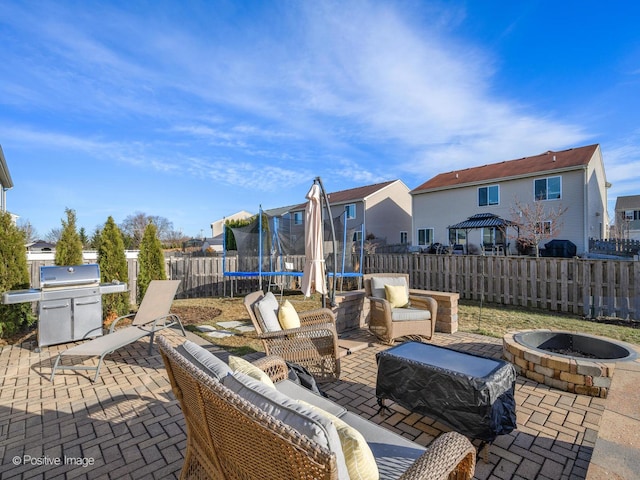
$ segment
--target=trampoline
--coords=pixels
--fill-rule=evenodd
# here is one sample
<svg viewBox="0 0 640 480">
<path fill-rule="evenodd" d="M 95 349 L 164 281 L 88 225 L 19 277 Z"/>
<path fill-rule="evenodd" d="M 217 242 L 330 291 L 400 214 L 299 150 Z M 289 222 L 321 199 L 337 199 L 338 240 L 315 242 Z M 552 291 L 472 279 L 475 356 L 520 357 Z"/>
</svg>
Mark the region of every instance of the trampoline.
<svg viewBox="0 0 640 480">
<path fill-rule="evenodd" d="M 232 297 L 237 279 L 258 279 L 259 289 L 264 290 L 263 279 L 268 282 L 268 289 L 277 285 L 282 292 L 286 286 L 291 287 L 294 278 L 302 277 L 304 265 L 304 224 L 290 212 L 275 216 L 267 215 L 260 206 L 259 212 L 248 225 L 237 227 L 224 226 L 223 245 L 223 276 L 230 279 Z M 361 278 L 364 249 L 364 225 L 349 226 L 346 218 L 347 212 L 345 211 L 330 220 L 324 219 L 324 250 L 326 270 L 329 278 L 334 276 L 341 281 L 345 278 Z M 232 231 L 237 250 L 233 251 L 227 248 L 227 227 Z M 335 242 L 327 239 L 332 237 L 335 232 Z M 231 262 L 231 258 L 236 258 L 236 262 Z M 334 244 L 336 253 L 334 257 Z"/>
</svg>

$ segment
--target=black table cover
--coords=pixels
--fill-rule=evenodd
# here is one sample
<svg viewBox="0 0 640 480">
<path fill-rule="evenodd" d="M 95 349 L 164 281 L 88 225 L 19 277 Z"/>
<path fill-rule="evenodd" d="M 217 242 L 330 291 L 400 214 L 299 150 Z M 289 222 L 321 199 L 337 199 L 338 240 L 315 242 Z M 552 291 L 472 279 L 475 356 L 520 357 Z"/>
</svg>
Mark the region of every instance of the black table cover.
<svg viewBox="0 0 640 480">
<path fill-rule="evenodd" d="M 407 342 L 377 354 L 378 371 L 376 386 L 376 395 L 380 404 L 385 399 L 390 399 L 413 412 L 420 413 L 441 421 L 452 429 L 469 437 L 491 442 L 499 435 L 510 433 L 516 426 L 515 401 L 514 397 L 516 373 L 513 365 L 505 361 L 480 356 L 419 342 Z"/>
</svg>

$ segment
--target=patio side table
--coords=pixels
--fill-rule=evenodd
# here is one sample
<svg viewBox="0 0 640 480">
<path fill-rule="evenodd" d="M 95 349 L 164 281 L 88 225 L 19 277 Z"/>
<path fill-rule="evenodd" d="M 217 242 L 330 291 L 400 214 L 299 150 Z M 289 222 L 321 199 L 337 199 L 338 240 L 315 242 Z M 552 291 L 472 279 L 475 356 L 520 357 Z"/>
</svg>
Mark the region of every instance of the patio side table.
<svg viewBox="0 0 640 480">
<path fill-rule="evenodd" d="M 378 371 L 376 385 L 376 396 L 382 409 L 384 399 L 392 400 L 411 411 L 439 420 L 454 430 L 471 438 L 490 443 L 499 435 L 506 434 L 517 428 L 514 397 L 516 374 L 513 365 L 505 361 L 471 354 L 420 342 L 407 342 L 377 354 Z"/>
</svg>

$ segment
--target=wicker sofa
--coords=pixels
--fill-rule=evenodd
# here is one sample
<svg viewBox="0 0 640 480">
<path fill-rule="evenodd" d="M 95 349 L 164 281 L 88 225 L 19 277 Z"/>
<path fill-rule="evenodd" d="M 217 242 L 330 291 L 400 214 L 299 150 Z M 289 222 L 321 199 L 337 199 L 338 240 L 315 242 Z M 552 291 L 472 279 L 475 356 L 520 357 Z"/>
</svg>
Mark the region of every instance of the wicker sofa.
<svg viewBox="0 0 640 480">
<path fill-rule="evenodd" d="M 266 356 L 253 363 L 269 376 L 276 388 L 267 386 L 255 380 L 249 382 L 246 375 L 230 371 L 228 365 L 203 348 L 189 341 L 175 348 L 163 337 L 159 337 L 158 343 L 174 393 L 181 405 L 187 428 L 187 445 L 181 478 L 242 479 L 350 479 L 344 467 L 345 457 L 338 441 L 338 447 L 331 441 L 333 424 L 328 418 L 333 415 L 357 430 L 364 438 L 375 460 L 380 479 L 408 479 L 473 478 L 476 450 L 467 438 L 455 432 L 444 433 L 426 448 L 381 427 L 306 389 L 287 379 L 287 365 L 280 357 Z M 291 419 L 292 411 L 306 422 L 328 422 L 319 430 L 327 435 L 328 440 L 307 434 L 297 418 Z M 261 404 L 265 395 L 277 397 L 277 406 Z M 319 415 L 316 407 L 328 415 Z"/>
</svg>

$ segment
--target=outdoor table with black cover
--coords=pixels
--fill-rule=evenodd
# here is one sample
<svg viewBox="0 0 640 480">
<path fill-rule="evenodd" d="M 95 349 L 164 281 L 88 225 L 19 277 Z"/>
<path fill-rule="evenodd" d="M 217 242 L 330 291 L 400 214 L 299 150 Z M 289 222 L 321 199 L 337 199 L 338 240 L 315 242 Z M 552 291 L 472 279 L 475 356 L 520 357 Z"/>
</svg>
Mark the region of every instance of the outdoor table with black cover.
<svg viewBox="0 0 640 480">
<path fill-rule="evenodd" d="M 452 429 L 469 437 L 491 443 L 497 436 L 511 432 L 516 426 L 515 401 L 514 397 L 516 374 L 513 365 L 505 361 L 471 354 L 429 344 L 416 342 L 407 342 L 377 354 L 378 371 L 376 386 L 376 395 L 382 408 L 384 399 L 391 400 L 413 412 L 419 413 L 440 421 Z"/>
</svg>

